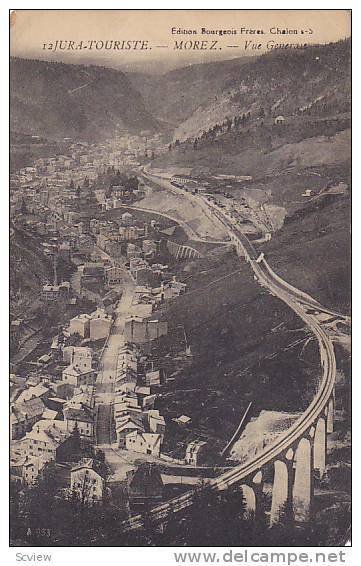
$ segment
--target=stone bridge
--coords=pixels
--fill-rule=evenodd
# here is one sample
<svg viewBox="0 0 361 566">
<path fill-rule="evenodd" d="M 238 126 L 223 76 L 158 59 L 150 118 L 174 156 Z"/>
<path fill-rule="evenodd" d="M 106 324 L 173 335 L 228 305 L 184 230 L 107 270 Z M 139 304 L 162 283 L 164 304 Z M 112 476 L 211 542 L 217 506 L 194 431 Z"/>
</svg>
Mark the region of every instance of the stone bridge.
<svg viewBox="0 0 361 566">
<path fill-rule="evenodd" d="M 172 241 L 168 240 L 167 247 L 169 251 L 177 260 L 182 259 L 190 259 L 199 258 L 203 257 L 201 253 L 193 247 L 176 243 Z"/>
<path fill-rule="evenodd" d="M 223 210 L 211 203 L 212 212 L 217 215 L 227 228 L 238 255 L 249 263 L 257 282 L 288 305 L 304 322 L 317 339 L 319 347 L 321 375 L 317 377 L 317 390 L 311 403 L 297 420 L 273 442 L 248 461 L 225 472 L 210 481 L 208 485 L 213 489 L 224 490 L 236 485 L 242 490 L 247 509 L 256 517 L 261 511 L 269 514 L 270 525 L 277 524 L 284 509 L 290 510 L 296 523 L 302 524 L 308 521 L 311 515 L 315 483 L 325 475 L 327 452 L 327 435 L 334 431 L 336 361 L 332 341 L 315 314 L 316 309 L 322 308 L 314 299 L 286 282 L 271 269 L 262 254 L 258 254 L 247 238 L 239 229 L 232 218 Z M 194 494 L 190 491 L 152 509 L 151 514 L 154 521 L 160 524 L 166 523 L 170 512 L 177 512 L 192 505 Z M 124 524 L 125 528 L 134 529 L 142 527 L 142 517 L 138 515 L 131 518 Z M 264 509 L 265 484 L 272 486 L 270 508 Z"/>
</svg>

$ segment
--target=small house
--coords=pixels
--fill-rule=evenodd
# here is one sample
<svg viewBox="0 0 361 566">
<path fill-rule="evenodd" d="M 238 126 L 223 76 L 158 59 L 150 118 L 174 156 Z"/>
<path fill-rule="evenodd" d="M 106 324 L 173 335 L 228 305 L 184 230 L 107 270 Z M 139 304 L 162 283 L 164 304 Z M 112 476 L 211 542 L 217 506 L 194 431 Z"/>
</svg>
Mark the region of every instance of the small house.
<svg viewBox="0 0 361 566">
<path fill-rule="evenodd" d="M 153 505 L 162 501 L 163 497 L 163 483 L 159 467 L 153 463 L 145 462 L 140 464 L 137 470 L 129 473 L 128 476 L 129 488 L 128 488 L 130 503 L 135 504 L 148 504 Z"/>
</svg>

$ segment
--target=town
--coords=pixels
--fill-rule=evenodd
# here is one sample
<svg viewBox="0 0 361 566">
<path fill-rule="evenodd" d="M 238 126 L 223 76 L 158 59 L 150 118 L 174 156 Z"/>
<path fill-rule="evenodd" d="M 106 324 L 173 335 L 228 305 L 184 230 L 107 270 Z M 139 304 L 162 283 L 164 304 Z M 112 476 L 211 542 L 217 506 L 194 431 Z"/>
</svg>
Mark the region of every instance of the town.
<svg viewBox="0 0 361 566">
<path fill-rule="evenodd" d="M 65 41 L 56 46 L 58 60 L 25 58 L 18 53 L 12 58 L 10 162 L 10 420 L 10 537 L 12 546 L 184 546 L 335 545 L 350 539 L 350 335 L 349 242 L 350 176 L 349 39 L 293 50 L 280 40 L 282 48 L 268 51 L 265 42 L 245 42 L 261 53 L 228 59 L 224 53 L 187 65 L 168 59 L 143 71 L 139 60 L 119 68 L 102 59 L 94 63 L 63 60 Z M 218 42 L 175 41 L 186 59 Z M 260 22 L 242 21 L 248 31 L 268 29 Z M 233 34 L 233 21 L 223 22 L 218 36 Z M 184 21 L 176 34 L 194 29 Z M 296 29 L 293 21 L 279 31 Z M 167 47 L 163 39 L 156 49 Z"/>
<path fill-rule="evenodd" d="M 170 336 L 164 306 L 188 293 L 186 263 L 203 257 L 205 249 L 227 250 L 232 246 L 231 233 L 242 242 L 240 252 L 260 265 L 265 261 L 263 253 L 256 254 L 253 247 L 270 241 L 281 220 L 266 203 L 259 205 L 249 198 L 247 188 L 254 180 L 248 175 L 191 175 L 184 170 L 150 170 L 150 162 L 156 155 L 168 154 L 171 148 L 160 137 L 143 131 L 143 136 L 124 135 L 99 145 L 68 141 L 68 154 L 35 160 L 34 166 L 22 168 L 11 176 L 11 238 L 26 238 L 47 261 L 46 276 L 38 287 L 38 296 L 29 303 L 25 292 L 14 296 L 10 333 L 11 349 L 10 402 L 11 474 L 14 489 L 24 493 L 51 475 L 57 497 L 70 504 L 75 498 L 89 509 L 105 502 L 131 525 L 152 508 L 173 497 L 187 496 L 208 482 L 222 482 L 219 472 L 235 469 L 237 459 L 247 459 L 252 422 L 250 418 L 252 401 L 243 406 L 240 422 L 229 438 L 214 436 L 213 427 L 204 426 L 182 409 L 181 396 L 175 405 L 165 401 L 173 398 L 192 366 L 193 352 L 184 326 L 178 325 Z M 168 215 L 137 206 L 145 196 L 153 193 L 158 184 L 196 206 L 223 234 L 223 240 L 211 240 L 209 233 L 196 232 L 187 224 Z M 320 192 L 319 198 L 345 193 L 347 187 L 341 183 Z M 251 512 L 256 511 L 253 496 L 243 487 L 244 504 Z M 272 440 L 272 435 L 254 448 L 256 456 Z M 279 507 L 271 508 L 271 521 L 277 521 Z M 300 196 L 306 201 L 314 195 L 308 188 Z M 283 127 L 283 115 L 275 119 L 276 127 Z M 236 443 L 241 453 L 232 460 Z M 186 235 L 177 242 L 176 231 Z M 325 320 L 335 320 L 330 311 Z M 325 468 L 320 464 L 321 478 Z"/>
<path fill-rule="evenodd" d="M 10 429 L 11 439 L 11 474 L 14 481 L 25 486 L 33 486 L 46 463 L 53 462 L 60 491 L 65 498 L 75 491 L 85 493 L 87 501 L 101 501 L 105 493 L 118 493 L 122 485 L 122 501 L 116 503 L 130 512 L 162 500 L 165 494 L 178 493 L 198 481 L 191 471 L 205 461 L 207 443 L 198 436 L 181 444 L 182 457 L 175 458 L 162 451 L 167 430 L 165 417 L 156 407 L 158 398 L 169 385 L 174 387 L 175 375 L 191 363 L 192 353 L 183 330 L 176 365 L 152 348 L 152 343 L 167 335 L 167 322 L 157 318 L 158 306 L 186 292 L 187 285 L 178 279 L 176 266 L 179 248 L 174 251 L 171 242 L 164 246 L 164 227 L 158 220 L 141 221 L 123 208 L 140 198 L 145 189 L 136 174 L 137 168 L 155 151 L 167 151 L 167 146 L 160 146 L 158 137 L 148 139 L 146 131 L 143 137 L 125 136 L 108 144 L 70 143 L 68 154 L 35 161 L 34 166 L 22 168 L 11 176 L 11 229 L 34 239 L 49 262 L 50 277 L 41 284 L 37 303 L 26 308 L 27 318 L 13 315 L 11 326 L 12 373 L 10 377 L 11 399 Z M 37 326 L 42 314 L 50 310 L 60 324 L 43 329 Z M 190 420 L 187 415 L 179 414 L 172 425 L 186 430 Z M 173 183 L 188 181 L 181 176 L 174 175 Z M 89 477 L 95 485 L 87 489 Z"/>
</svg>

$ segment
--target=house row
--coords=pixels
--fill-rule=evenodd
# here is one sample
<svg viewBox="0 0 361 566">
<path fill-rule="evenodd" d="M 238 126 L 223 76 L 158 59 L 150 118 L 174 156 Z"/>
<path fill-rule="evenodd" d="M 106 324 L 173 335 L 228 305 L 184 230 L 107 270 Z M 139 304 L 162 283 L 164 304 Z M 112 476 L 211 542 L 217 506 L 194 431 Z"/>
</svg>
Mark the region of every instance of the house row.
<svg viewBox="0 0 361 566">
<path fill-rule="evenodd" d="M 107 338 L 110 332 L 112 324 L 112 317 L 103 310 L 98 308 L 93 314 L 81 314 L 75 317 L 70 320 L 69 329 L 70 334 L 78 334 L 84 338 L 90 338 L 90 340 L 94 341 Z"/>
<path fill-rule="evenodd" d="M 125 345 L 119 350 L 115 383 L 115 395 L 113 405 L 113 412 L 118 446 L 123 449 L 159 457 L 166 426 L 164 418 L 154 407 L 156 397 L 150 385 L 139 384 L 138 373 L 138 355 L 134 346 Z M 154 385 L 160 385 L 160 376 L 148 376 L 148 382 Z"/>
<path fill-rule="evenodd" d="M 27 456 L 41 458 L 46 462 L 53 461 L 67 461 L 75 448 L 74 443 L 74 439 L 67 430 L 67 425 L 65 421 L 50 421 L 45 419 L 41 419 L 33 425 L 31 431 L 27 432 L 22 442 L 24 452 Z"/>
<path fill-rule="evenodd" d="M 168 333 L 168 322 L 156 319 L 150 320 L 147 318 L 136 316 L 128 316 L 125 320 L 125 324 L 124 335 L 126 340 L 138 344 L 146 343 L 165 335 Z"/>
<path fill-rule="evenodd" d="M 63 374 L 63 381 L 52 384 L 51 388 L 45 386 L 41 383 L 35 386 L 29 386 L 20 393 L 15 401 L 10 404 L 10 439 L 14 441 L 23 438 L 39 420 L 56 421 L 65 421 L 67 425 L 66 430 L 71 433 L 77 427 L 81 435 L 93 438 L 94 434 L 95 418 L 93 391 L 92 383 L 77 384 L 73 381 L 72 386 L 65 389 L 69 399 L 59 396 L 62 392 L 58 385 L 68 385 Z M 80 374 L 75 374 L 78 379 Z"/>
<path fill-rule="evenodd" d="M 59 284 L 46 284 L 42 286 L 42 290 L 41 295 L 43 300 L 47 302 L 51 302 L 63 300 L 64 301 L 69 299 L 70 295 L 70 282 L 66 281 Z"/>
<path fill-rule="evenodd" d="M 72 433 L 76 428 L 81 436 L 92 440 L 95 436 L 96 414 L 94 392 L 93 387 L 86 387 L 81 389 L 70 399 L 64 404 L 63 411 L 63 415 L 67 432 Z"/>
<path fill-rule="evenodd" d="M 22 438 L 42 416 L 46 408 L 45 404 L 41 398 L 34 398 L 11 404 L 10 411 L 10 440 L 16 440 Z"/>
<path fill-rule="evenodd" d="M 114 417 L 116 425 L 117 444 L 120 448 L 154 456 L 159 458 L 166 427 L 164 417 L 160 415 L 158 410 L 153 409 L 143 410 L 136 392 L 134 395 L 130 392 L 115 399 L 114 408 Z"/>
<path fill-rule="evenodd" d="M 51 461 L 60 462 L 66 462 L 77 457 L 77 451 L 79 447 L 73 434 L 76 429 L 80 436 L 92 440 L 95 435 L 95 409 L 94 390 L 90 388 L 85 388 L 77 390 L 71 399 L 67 400 L 50 396 L 47 401 L 52 410 L 39 398 L 35 398 L 12 405 L 10 418 L 12 449 L 11 472 L 26 485 L 34 482 L 37 476 L 46 463 Z"/>
</svg>

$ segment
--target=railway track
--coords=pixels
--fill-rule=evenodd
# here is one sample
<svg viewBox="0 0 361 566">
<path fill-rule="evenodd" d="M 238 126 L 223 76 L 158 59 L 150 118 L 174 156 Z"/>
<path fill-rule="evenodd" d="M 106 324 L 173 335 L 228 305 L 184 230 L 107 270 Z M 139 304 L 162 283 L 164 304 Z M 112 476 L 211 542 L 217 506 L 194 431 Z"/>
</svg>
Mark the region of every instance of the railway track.
<svg viewBox="0 0 361 566">
<path fill-rule="evenodd" d="M 321 305 L 311 297 L 286 282 L 273 271 L 264 258 L 260 261 L 257 253 L 249 240 L 234 224 L 228 214 L 212 204 L 212 209 L 227 228 L 233 242 L 237 244 L 239 249 L 239 255 L 244 255 L 249 262 L 257 281 L 271 293 L 287 304 L 303 321 L 318 341 L 319 347 L 321 367 L 321 377 L 317 391 L 311 403 L 297 421 L 259 454 L 249 461 L 233 468 L 210 481 L 208 485 L 213 489 L 224 490 L 235 484 L 240 484 L 248 478 L 253 477 L 263 468 L 295 445 L 311 427 L 318 417 L 322 415 L 333 393 L 336 374 L 336 361 L 332 341 L 313 312 L 319 310 L 326 312 Z M 152 520 L 157 521 L 167 518 L 168 513 L 180 511 L 190 506 L 193 501 L 193 492 L 190 491 L 163 504 L 155 507 L 151 511 Z M 131 518 L 123 524 L 124 528 L 130 530 L 141 528 L 143 521 L 141 514 Z"/>
</svg>

